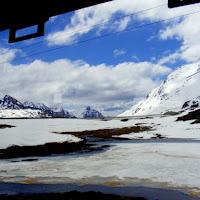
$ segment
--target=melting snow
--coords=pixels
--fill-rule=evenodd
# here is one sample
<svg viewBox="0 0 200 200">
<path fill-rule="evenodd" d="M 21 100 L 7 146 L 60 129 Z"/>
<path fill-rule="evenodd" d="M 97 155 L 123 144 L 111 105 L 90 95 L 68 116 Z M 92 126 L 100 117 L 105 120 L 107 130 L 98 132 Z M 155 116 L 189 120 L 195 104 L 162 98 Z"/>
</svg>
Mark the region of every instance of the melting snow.
<svg viewBox="0 0 200 200">
<path fill-rule="evenodd" d="M 1 120 L 0 123 L 8 124 L 17 126 L 16 128 L 6 129 L 1 129 L 0 132 L 1 137 L 0 144 L 1 149 L 13 144 L 23 145 L 44 143 L 48 141 L 79 141 L 79 139 L 73 136 L 60 135 L 56 135 L 51 132 L 56 131 L 73 131 L 90 130 L 106 128 L 116 128 L 128 126 L 132 126 L 138 123 L 146 123 L 145 126 L 151 125 L 154 130 L 149 132 L 136 133 L 120 137 L 134 138 L 143 137 L 143 140 L 135 140 L 120 142 L 112 142 L 109 150 L 97 153 L 87 154 L 74 154 L 63 156 L 41 157 L 38 161 L 32 162 L 23 162 L 13 163 L 11 161 L 16 159 L 0 160 L 0 181 L 11 182 L 22 182 L 26 183 L 30 182 L 41 183 L 69 183 L 92 184 L 107 184 L 109 180 L 125 185 L 146 185 L 152 187 L 195 188 L 200 192 L 200 136 L 199 125 L 195 124 L 191 126 L 190 121 L 184 122 L 175 122 L 177 116 L 161 117 L 158 116 L 150 119 L 141 119 L 133 118 L 126 122 L 121 122 L 120 119 L 114 119 L 109 121 L 95 120 L 67 119 L 56 119 L 12 120 Z M 156 134 L 160 134 L 171 139 L 156 139 L 144 140 L 150 138 Z"/>
</svg>

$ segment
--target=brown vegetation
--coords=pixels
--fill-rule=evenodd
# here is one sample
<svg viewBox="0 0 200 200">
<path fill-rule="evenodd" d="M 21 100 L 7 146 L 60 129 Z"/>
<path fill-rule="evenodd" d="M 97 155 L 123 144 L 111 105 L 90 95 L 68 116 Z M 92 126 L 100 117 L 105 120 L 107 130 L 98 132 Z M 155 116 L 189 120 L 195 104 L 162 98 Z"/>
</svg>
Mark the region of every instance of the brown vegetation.
<svg viewBox="0 0 200 200">
<path fill-rule="evenodd" d="M 151 129 L 151 127 L 147 126 L 131 126 L 133 127 L 128 127 L 113 129 L 107 129 L 89 130 L 77 132 L 57 132 L 55 133 L 62 134 L 69 134 L 73 135 L 82 139 L 86 139 L 86 137 L 89 137 L 100 138 L 104 140 L 109 139 L 117 139 L 119 138 L 113 136 L 116 136 L 133 133 L 141 132 L 146 131 L 150 131 Z"/>
</svg>

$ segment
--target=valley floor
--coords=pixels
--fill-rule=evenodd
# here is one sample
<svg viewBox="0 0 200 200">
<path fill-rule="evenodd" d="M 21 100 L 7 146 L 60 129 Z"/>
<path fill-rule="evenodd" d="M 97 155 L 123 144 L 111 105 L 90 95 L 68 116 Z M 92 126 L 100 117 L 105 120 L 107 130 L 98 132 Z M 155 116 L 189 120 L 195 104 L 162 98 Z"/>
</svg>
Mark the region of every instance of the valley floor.
<svg viewBox="0 0 200 200">
<path fill-rule="evenodd" d="M 10 184 L 14 183 L 29 184 L 77 184 L 78 187 L 89 185 L 99 185 L 112 188 L 118 188 L 122 190 L 127 187 L 160 188 L 181 191 L 188 195 L 185 199 L 199 199 L 200 195 L 200 129 L 199 124 L 191 124 L 192 121 L 176 121 L 178 116 L 153 116 L 149 117 L 145 117 L 122 119 L 118 118 L 101 120 L 102 119 L 91 120 L 81 119 L 42 119 L 0 120 L 0 124 L 15 126 L 0 128 L 0 149 L 4 150 L 13 145 L 24 146 L 42 145 L 53 142 L 60 143 L 64 142 L 73 143 L 79 143 L 87 140 L 86 144 L 93 143 L 97 146 L 105 146 L 106 148 L 97 149 L 99 151 L 70 152 L 66 154 L 51 154 L 47 156 L 11 157 L 8 159 L 1 159 L 0 162 L 0 194 L 4 194 L 2 185 L 4 183 Z M 84 137 L 79 136 L 86 130 L 95 130 L 104 129 L 113 131 L 120 130 L 124 127 L 139 127 L 141 131 L 123 132 L 115 135 L 111 135 L 113 139 L 109 138 L 101 138 L 93 133 L 91 138 L 88 131 Z M 144 196 L 149 199 L 159 199 L 154 195 Z M 143 127 L 149 127 L 149 129 L 143 129 Z M 72 134 L 66 134 L 67 131 Z"/>
</svg>

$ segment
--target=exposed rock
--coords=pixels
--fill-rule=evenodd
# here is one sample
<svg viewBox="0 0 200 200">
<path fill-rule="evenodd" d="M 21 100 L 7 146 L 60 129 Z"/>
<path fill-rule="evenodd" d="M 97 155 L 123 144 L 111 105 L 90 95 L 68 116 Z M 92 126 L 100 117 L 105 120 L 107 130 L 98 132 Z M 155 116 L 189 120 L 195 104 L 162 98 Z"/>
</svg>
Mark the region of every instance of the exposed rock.
<svg viewBox="0 0 200 200">
<path fill-rule="evenodd" d="M 192 122 L 192 124 L 197 123 L 199 123 L 200 119 L 200 109 L 197 110 L 193 111 L 192 111 L 185 115 L 177 118 L 177 121 L 182 121 L 193 120 L 197 120 L 194 122 Z"/>
</svg>

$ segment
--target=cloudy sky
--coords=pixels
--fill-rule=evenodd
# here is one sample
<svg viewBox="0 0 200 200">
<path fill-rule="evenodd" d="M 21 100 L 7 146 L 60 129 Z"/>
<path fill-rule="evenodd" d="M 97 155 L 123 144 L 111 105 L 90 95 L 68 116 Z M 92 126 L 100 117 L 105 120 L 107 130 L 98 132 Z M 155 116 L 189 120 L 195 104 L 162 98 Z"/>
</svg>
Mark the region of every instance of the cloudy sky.
<svg viewBox="0 0 200 200">
<path fill-rule="evenodd" d="M 117 114 L 121 113 L 143 98 L 154 88 L 158 86 L 166 77 L 170 73 L 177 67 L 183 64 L 194 62 L 200 58 L 200 4 L 196 4 L 172 9 L 167 8 L 167 0 L 153 0 L 149 1 L 143 0 L 114 0 L 114 1 L 53 17 L 45 24 L 45 36 L 39 38 L 13 44 L 8 44 L 8 31 L 4 31 L 0 32 L 0 98 L 7 94 L 12 96 L 21 101 L 29 101 L 45 103 L 48 106 L 59 107 L 61 106 L 69 110 L 79 107 L 84 107 L 89 105 L 107 115 Z M 21 30 L 17 34 L 25 34 L 27 30 Z"/>
</svg>

